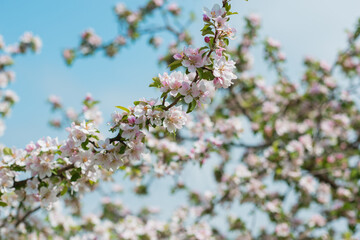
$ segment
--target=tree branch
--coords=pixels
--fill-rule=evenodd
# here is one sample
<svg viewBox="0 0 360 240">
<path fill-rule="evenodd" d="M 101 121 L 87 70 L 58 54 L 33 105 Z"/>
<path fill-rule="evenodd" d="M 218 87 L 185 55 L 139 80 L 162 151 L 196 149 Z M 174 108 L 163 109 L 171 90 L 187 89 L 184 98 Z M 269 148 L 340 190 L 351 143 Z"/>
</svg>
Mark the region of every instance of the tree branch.
<svg viewBox="0 0 360 240">
<path fill-rule="evenodd" d="M 25 221 L 26 219 L 27 218 L 33 213 L 37 211 L 41 208 L 39 205 L 38 207 L 34 209 L 29 211 L 21 218 L 16 222 L 15 227 L 16 227 L 21 223 Z"/>
</svg>

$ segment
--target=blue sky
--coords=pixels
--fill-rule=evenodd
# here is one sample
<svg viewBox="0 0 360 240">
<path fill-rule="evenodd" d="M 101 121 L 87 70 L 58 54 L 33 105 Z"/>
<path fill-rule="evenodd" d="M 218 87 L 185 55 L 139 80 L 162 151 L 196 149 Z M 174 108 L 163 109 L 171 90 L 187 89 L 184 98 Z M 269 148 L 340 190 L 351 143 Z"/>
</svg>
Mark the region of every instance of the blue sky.
<svg viewBox="0 0 360 240">
<path fill-rule="evenodd" d="M 24 0 L 8 1 L 2 0 L 0 4 L 0 33 L 7 43 L 15 42 L 24 31 L 31 31 L 42 38 L 44 46 L 40 54 L 16 58 L 16 63 L 13 69 L 17 75 L 17 81 L 9 87 L 20 95 L 20 102 L 15 106 L 12 116 L 6 120 L 7 129 L 0 141 L 9 146 L 21 147 L 44 136 L 58 136 L 63 140 L 66 136 L 65 132 L 51 129 L 46 123 L 51 115 L 46 100 L 51 93 L 61 96 L 65 105 L 79 108 L 81 100 L 87 92 L 91 92 L 95 98 L 101 100 L 101 109 L 106 123 L 115 105 L 127 106 L 141 97 L 156 97 L 158 93 L 147 87 L 153 77 L 163 70 L 158 68 L 157 61 L 159 53 L 148 47 L 146 37 L 133 46 L 123 51 L 114 59 L 108 59 L 99 54 L 94 57 L 77 61 L 72 67 L 67 67 L 60 56 L 63 48 L 77 46 L 81 32 L 85 29 L 91 27 L 105 40 L 111 39 L 116 33 L 116 23 L 112 8 L 119 1 L 107 0 L 70 0 L 54 1 L 42 0 L 32 1 Z M 356 0 L 341 1 L 337 0 L 301 0 L 296 1 L 282 0 L 233 0 L 233 9 L 241 14 L 234 17 L 233 24 L 240 32 L 243 22 L 241 17 L 254 12 L 260 14 L 263 20 L 263 27 L 261 37 L 271 36 L 281 41 L 288 60 L 287 69 L 290 76 L 296 81 L 300 80 L 302 68 L 301 63 L 304 56 L 311 55 L 333 63 L 336 52 L 344 47 L 346 38 L 345 29 L 352 29 L 360 12 L 360 1 Z M 164 207 L 169 210 L 179 203 L 185 196 L 178 196 L 174 201 L 167 198 L 168 193 L 165 189 L 168 184 L 166 179 L 158 182 L 152 189 L 156 193 L 150 198 L 138 199 L 132 195 L 125 198 L 137 207 L 145 203 Z M 215 0 L 180 0 L 182 5 L 198 14 L 197 22 L 191 27 L 191 32 L 196 35 L 201 26 L 201 14 L 203 6 L 211 7 Z M 198 168 L 189 166 L 185 174 L 192 183 L 196 182 L 196 188 L 200 190 L 211 189 L 211 174 L 201 174 Z M 262 54 L 260 49 L 255 49 L 255 72 L 265 74 L 270 81 L 273 75 L 268 73 L 267 65 L 261 61 Z M 124 0 L 127 6 L 134 7 L 144 2 L 143 0 Z M 201 38 L 197 37 L 196 42 L 200 44 Z M 105 123 L 101 130 L 106 132 Z"/>
</svg>

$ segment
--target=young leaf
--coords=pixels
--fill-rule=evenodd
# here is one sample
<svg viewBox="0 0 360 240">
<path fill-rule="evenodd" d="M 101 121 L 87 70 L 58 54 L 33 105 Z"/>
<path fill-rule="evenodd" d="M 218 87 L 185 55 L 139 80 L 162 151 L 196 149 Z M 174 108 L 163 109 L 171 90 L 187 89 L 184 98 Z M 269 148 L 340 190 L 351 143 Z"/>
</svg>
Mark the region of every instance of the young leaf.
<svg viewBox="0 0 360 240">
<path fill-rule="evenodd" d="M 26 170 L 25 171 L 25 166 L 19 166 L 15 164 L 11 166 L 10 169 L 14 171 L 21 172 L 19 171 L 25 172 Z"/>
<path fill-rule="evenodd" d="M 80 177 L 81 179 L 81 177 L 80 173 L 76 171 L 76 173 L 75 171 L 71 177 L 70 181 L 72 182 L 77 181 Z"/>
<path fill-rule="evenodd" d="M 189 113 L 193 111 L 195 109 L 196 105 L 196 100 L 193 100 L 188 106 L 187 113 Z"/>
<path fill-rule="evenodd" d="M 179 67 L 182 66 L 182 61 L 180 60 L 179 60 L 172 62 L 169 66 L 171 71 L 173 71 Z"/>
<path fill-rule="evenodd" d="M 65 195 L 68 190 L 68 186 L 66 185 L 65 184 L 60 194 L 60 196 L 61 196 Z"/>
<path fill-rule="evenodd" d="M 146 102 L 142 101 L 134 101 L 134 105 L 136 106 L 140 104 L 140 103 L 147 104 Z"/>
<path fill-rule="evenodd" d="M 211 35 L 215 35 L 213 31 L 212 32 L 211 28 L 208 28 L 202 31 L 202 33 L 203 36 L 210 34 Z"/>
<path fill-rule="evenodd" d="M 205 71 L 203 74 L 203 79 L 209 80 L 213 80 L 215 77 L 212 72 L 213 71 Z"/>
<path fill-rule="evenodd" d="M 122 154 L 124 154 L 126 149 L 126 145 L 122 145 L 124 146 L 121 146 L 119 153 Z"/>
<path fill-rule="evenodd" d="M 197 70 L 199 77 L 199 79 L 203 79 L 203 70 L 199 68 Z"/>
<path fill-rule="evenodd" d="M 130 110 L 124 107 L 120 106 L 116 106 L 116 108 L 118 108 L 122 110 L 128 112 L 126 113 L 130 113 Z"/>
<path fill-rule="evenodd" d="M 88 142 L 89 144 L 89 139 L 85 139 L 87 140 L 81 144 L 81 147 L 85 150 L 89 150 L 89 148 L 87 146 Z"/>
<path fill-rule="evenodd" d="M 157 77 L 155 77 L 151 80 L 153 80 L 153 84 L 152 82 L 149 86 L 150 87 L 160 88 L 161 87 L 161 83 L 159 78 Z"/>
<path fill-rule="evenodd" d="M 12 155 L 12 150 L 10 148 L 6 147 L 3 149 L 3 153 L 6 155 Z"/>
</svg>

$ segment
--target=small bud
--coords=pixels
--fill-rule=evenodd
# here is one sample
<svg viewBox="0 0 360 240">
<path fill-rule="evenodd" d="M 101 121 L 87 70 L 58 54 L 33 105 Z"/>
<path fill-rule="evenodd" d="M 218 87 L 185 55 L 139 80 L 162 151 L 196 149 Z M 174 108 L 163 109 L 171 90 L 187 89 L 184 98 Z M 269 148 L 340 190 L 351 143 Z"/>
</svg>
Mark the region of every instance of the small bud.
<svg viewBox="0 0 360 240">
<path fill-rule="evenodd" d="M 203 16 L 203 21 L 205 22 L 209 22 L 210 20 L 210 19 L 205 13 Z"/>
<path fill-rule="evenodd" d="M 92 101 L 93 99 L 92 95 L 89 93 L 87 93 L 85 99 L 85 101 Z"/>
<path fill-rule="evenodd" d="M 136 120 L 137 119 L 133 116 L 129 116 L 128 119 L 129 124 L 135 124 Z"/>
<path fill-rule="evenodd" d="M 180 60 L 183 58 L 183 55 L 179 53 L 175 54 L 173 57 L 175 58 L 173 59 Z"/>
<path fill-rule="evenodd" d="M 279 60 L 281 61 L 285 61 L 286 60 L 286 56 L 283 52 L 279 52 L 278 55 Z"/>
<path fill-rule="evenodd" d="M 210 42 L 210 39 L 207 35 L 204 39 L 205 42 L 208 43 Z"/>
</svg>

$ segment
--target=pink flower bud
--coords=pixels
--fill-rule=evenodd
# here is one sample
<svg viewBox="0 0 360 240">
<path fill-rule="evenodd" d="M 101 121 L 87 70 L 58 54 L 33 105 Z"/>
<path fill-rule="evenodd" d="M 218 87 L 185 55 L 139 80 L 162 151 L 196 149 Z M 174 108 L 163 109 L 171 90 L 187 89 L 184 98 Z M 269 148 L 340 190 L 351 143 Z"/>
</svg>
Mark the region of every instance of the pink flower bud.
<svg viewBox="0 0 360 240">
<path fill-rule="evenodd" d="M 279 52 L 278 55 L 279 60 L 281 61 L 285 61 L 286 60 L 286 56 L 283 52 Z"/>
<path fill-rule="evenodd" d="M 203 16 L 203 21 L 208 22 L 210 21 L 210 19 L 205 13 Z"/>
<path fill-rule="evenodd" d="M 135 124 L 136 120 L 136 117 L 134 116 L 129 116 L 128 119 L 129 124 Z"/>
<path fill-rule="evenodd" d="M 175 54 L 173 57 L 175 58 L 173 59 L 180 60 L 183 58 L 183 55 L 179 53 Z"/>
<path fill-rule="evenodd" d="M 25 149 L 28 153 L 33 151 L 36 147 L 34 143 L 29 143 L 31 144 L 26 145 Z"/>
<path fill-rule="evenodd" d="M 335 158 L 335 157 L 331 155 L 327 157 L 327 162 L 330 163 L 334 163 L 336 159 Z"/>
<path fill-rule="evenodd" d="M 205 42 L 208 43 L 210 42 L 210 39 L 207 35 L 204 39 Z"/>
<path fill-rule="evenodd" d="M 85 98 L 86 101 L 92 101 L 93 99 L 91 94 L 89 93 L 88 92 Z"/>
<path fill-rule="evenodd" d="M 63 51 L 63 57 L 66 59 L 70 59 L 72 57 L 72 53 L 71 50 L 67 49 Z"/>
</svg>

